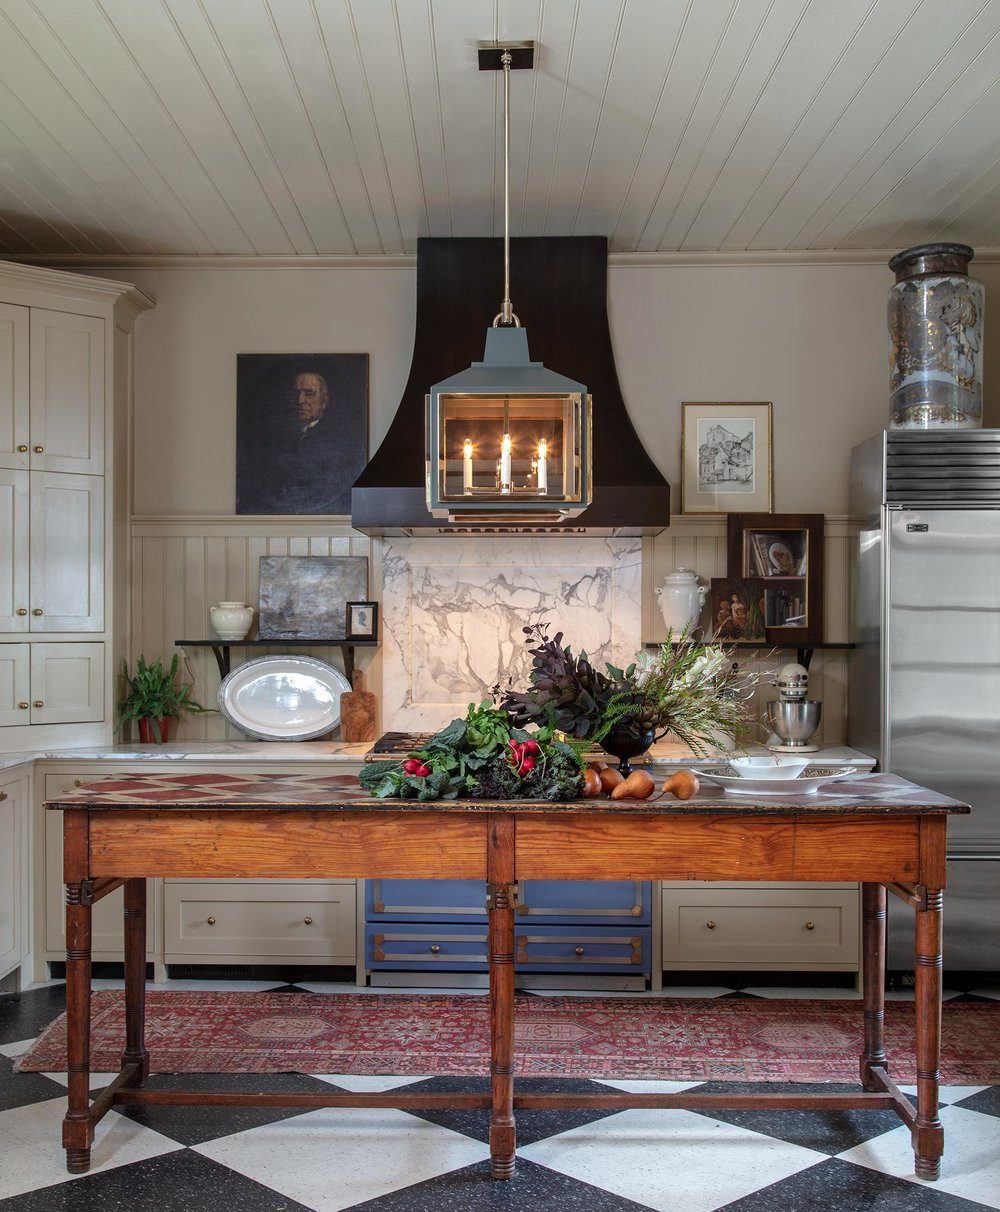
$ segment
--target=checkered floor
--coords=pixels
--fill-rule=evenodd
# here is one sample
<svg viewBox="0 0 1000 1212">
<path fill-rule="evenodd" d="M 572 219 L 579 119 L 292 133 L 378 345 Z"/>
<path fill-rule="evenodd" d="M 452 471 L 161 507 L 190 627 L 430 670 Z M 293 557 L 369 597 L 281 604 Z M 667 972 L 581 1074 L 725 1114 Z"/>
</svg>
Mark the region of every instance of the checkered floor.
<svg viewBox="0 0 1000 1212">
<path fill-rule="evenodd" d="M 278 1110 L 147 1107 L 109 1113 L 98 1128 L 90 1174 L 69 1178 L 58 1143 L 65 1102 L 65 1074 L 13 1074 L 13 1061 L 64 1007 L 63 985 L 54 983 L 0 1001 L 0 1209 L 22 1212 L 156 1209 L 160 1212 L 281 1212 L 364 1208 L 368 1212 L 498 1212 L 531 1208 L 554 1212 L 623 1212 L 649 1208 L 682 1212 L 761 1212 L 880 1208 L 881 1212 L 945 1212 L 1000 1207 L 1000 1087 L 952 1087 L 942 1091 L 947 1142 L 941 1181 L 927 1185 L 914 1177 L 908 1133 L 891 1112 L 697 1114 L 685 1111 L 518 1113 L 518 1175 L 508 1184 L 489 1179 L 486 1112 L 405 1113 L 393 1110 Z M 483 1080 L 291 1074 L 264 1078 L 271 1088 L 385 1090 L 405 1085 L 415 1089 L 485 1089 Z M 574 1091 L 612 1087 L 625 1090 L 748 1089 L 737 1085 L 629 1081 L 607 1082 L 537 1080 L 521 1088 Z M 671 996 L 845 997 L 844 989 L 730 989 L 670 989 Z M 161 1076 L 149 1079 L 158 1086 L 258 1088 L 262 1079 L 251 1076 Z M 351 985 L 171 982 L 181 988 L 357 990 Z M 962 995 L 1000 999 L 1000 986 Z M 93 1075 L 96 1089 L 109 1075 Z"/>
</svg>

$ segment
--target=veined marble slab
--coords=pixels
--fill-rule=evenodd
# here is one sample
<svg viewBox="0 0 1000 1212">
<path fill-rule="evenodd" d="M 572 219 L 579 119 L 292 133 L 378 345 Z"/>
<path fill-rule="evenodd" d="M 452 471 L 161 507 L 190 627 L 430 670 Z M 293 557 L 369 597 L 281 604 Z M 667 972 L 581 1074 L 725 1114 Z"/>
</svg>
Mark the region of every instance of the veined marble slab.
<svg viewBox="0 0 1000 1212">
<path fill-rule="evenodd" d="M 383 558 L 382 714 L 385 730 L 434 731 L 512 677 L 518 686 L 526 685 L 530 664 L 523 627 L 540 623 L 552 634 L 562 630 L 576 653 L 584 649 L 595 663 L 629 664 L 641 645 L 641 540 L 577 536 L 535 538 L 518 536 L 435 539 L 386 539 Z"/>
<path fill-rule="evenodd" d="M 261 742 L 213 741 L 209 742 L 176 742 L 159 745 L 123 744 L 72 749 L 63 748 L 6 754 L 0 754 L 0 771 L 39 760 L 66 761 L 118 761 L 123 762 L 150 761 L 227 763 L 234 762 L 273 762 L 358 763 L 371 748 L 371 743 L 318 742 Z"/>
</svg>

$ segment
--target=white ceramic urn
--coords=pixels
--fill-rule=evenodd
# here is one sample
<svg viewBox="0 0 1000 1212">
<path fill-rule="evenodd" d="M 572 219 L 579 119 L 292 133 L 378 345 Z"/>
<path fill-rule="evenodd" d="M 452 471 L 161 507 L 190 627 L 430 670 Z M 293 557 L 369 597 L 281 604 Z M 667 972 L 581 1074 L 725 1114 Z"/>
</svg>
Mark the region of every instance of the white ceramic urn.
<svg viewBox="0 0 1000 1212">
<path fill-rule="evenodd" d="M 242 602 L 228 601 L 221 601 L 209 609 L 212 626 L 220 640 L 235 641 L 243 639 L 249 631 L 253 619 L 254 609 Z"/>
<path fill-rule="evenodd" d="M 656 590 L 665 625 L 676 636 L 697 625 L 706 599 L 707 587 L 699 582 L 697 575 L 693 570 L 683 567 L 677 567 L 664 578 L 663 585 Z"/>
</svg>

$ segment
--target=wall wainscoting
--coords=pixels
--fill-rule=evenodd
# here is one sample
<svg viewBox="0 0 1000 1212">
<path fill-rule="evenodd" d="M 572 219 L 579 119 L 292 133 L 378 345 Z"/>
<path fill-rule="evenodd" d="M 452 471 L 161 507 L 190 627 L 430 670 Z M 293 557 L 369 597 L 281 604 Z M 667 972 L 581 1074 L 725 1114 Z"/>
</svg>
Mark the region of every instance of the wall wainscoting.
<svg viewBox="0 0 1000 1212">
<path fill-rule="evenodd" d="M 383 556 L 392 543 L 417 543 L 433 556 L 418 561 L 425 567 L 450 567 L 450 580 L 463 579 L 454 571 L 463 563 L 457 539 L 377 540 L 351 530 L 347 519 L 298 517 L 170 516 L 132 519 L 132 584 L 130 654 L 170 659 L 176 638 L 210 638 L 209 606 L 220 600 L 243 600 L 256 607 L 258 596 L 258 561 L 262 555 L 368 555 L 370 562 L 370 597 L 383 601 Z M 726 529 L 724 516 L 678 517 L 663 534 L 641 541 L 641 615 L 624 606 L 634 594 L 630 577 L 627 593 L 619 594 L 617 637 L 628 647 L 635 633 L 634 619 L 641 616 L 640 637 L 650 642 L 664 639 L 665 631 L 654 592 L 667 572 L 680 565 L 692 568 L 705 580 L 726 574 Z M 848 561 L 853 530 L 847 517 L 827 517 L 825 541 L 825 627 L 827 640 L 848 639 Z M 844 744 L 846 729 L 847 652 L 816 652 L 811 669 L 811 695 L 824 701 L 824 718 L 817 740 L 826 745 Z M 381 728 L 420 727 L 421 712 L 401 711 L 403 680 L 388 670 L 384 686 L 382 649 L 357 653 L 367 688 L 375 692 L 384 708 Z M 219 675 L 210 649 L 188 649 L 185 664 L 198 703 L 215 705 Z M 177 735 L 184 740 L 240 739 L 219 715 L 187 717 Z M 580 538 L 526 540 L 544 555 L 551 550 L 555 565 L 580 568 Z M 309 653 L 340 667 L 339 651 L 318 647 Z M 770 669 L 794 658 L 794 653 L 780 652 L 766 659 Z M 233 651 L 234 662 L 281 648 Z M 383 635 L 384 644 L 399 643 L 398 619 Z M 585 539 L 605 550 L 604 568 L 615 565 L 604 539 Z M 525 588 L 531 594 L 538 567 L 529 571 Z M 426 624 L 440 611 L 434 609 L 421 613 Z M 765 687 L 757 698 L 773 698 L 775 691 Z M 408 677 L 400 657 L 396 674 Z M 385 661 L 393 662 L 392 653 L 385 648 Z"/>
</svg>

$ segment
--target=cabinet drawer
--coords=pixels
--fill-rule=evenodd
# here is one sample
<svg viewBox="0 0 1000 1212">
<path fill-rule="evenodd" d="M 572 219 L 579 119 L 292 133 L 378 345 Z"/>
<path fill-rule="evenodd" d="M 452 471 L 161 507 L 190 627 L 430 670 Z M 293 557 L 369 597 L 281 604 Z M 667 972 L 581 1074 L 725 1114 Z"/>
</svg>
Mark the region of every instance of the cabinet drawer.
<svg viewBox="0 0 1000 1212">
<path fill-rule="evenodd" d="M 351 882 L 287 883 L 270 881 L 235 881 L 231 883 L 168 881 L 164 884 L 165 948 L 168 962 L 178 957 L 209 956 L 276 961 L 297 957 L 322 958 L 332 963 L 353 963 L 355 959 L 355 884 Z"/>
<path fill-rule="evenodd" d="M 455 922 L 420 924 L 377 922 L 367 924 L 365 930 L 366 964 L 371 969 L 424 970 L 437 969 L 456 971 L 486 971 L 487 930 L 485 925 Z"/>
<path fill-rule="evenodd" d="M 597 928 L 573 926 L 562 927 L 530 926 L 525 929 L 519 922 L 515 932 L 515 966 L 520 971 L 565 972 L 580 970 L 595 973 L 620 973 L 624 971 L 645 972 L 649 967 L 651 930 L 647 927 L 631 929 L 624 926 Z"/>
<path fill-rule="evenodd" d="M 523 881 L 520 886 L 517 908 L 518 918 L 561 924 L 583 921 L 600 925 L 620 920 L 636 924 L 648 924 L 651 919 L 651 884 L 647 881 Z M 485 882 L 473 880 L 437 880 L 373 879 L 366 882 L 366 920 L 485 922 Z"/>
<path fill-rule="evenodd" d="M 703 962 L 730 963 L 737 967 L 742 963 L 766 963 L 777 968 L 783 963 L 851 964 L 857 961 L 859 944 L 859 906 L 856 888 L 762 889 L 758 887 L 726 888 L 702 886 L 686 888 L 672 887 L 663 890 L 663 958 L 666 963 Z"/>
</svg>

